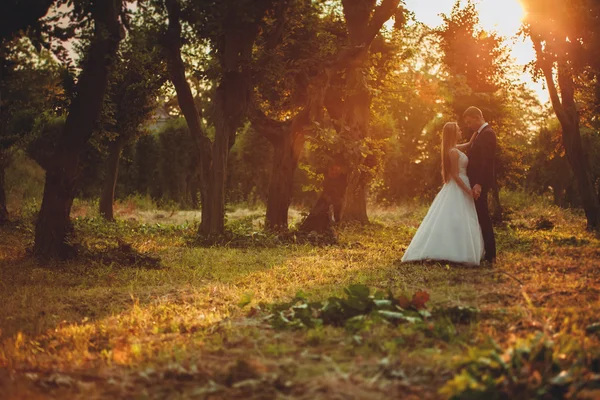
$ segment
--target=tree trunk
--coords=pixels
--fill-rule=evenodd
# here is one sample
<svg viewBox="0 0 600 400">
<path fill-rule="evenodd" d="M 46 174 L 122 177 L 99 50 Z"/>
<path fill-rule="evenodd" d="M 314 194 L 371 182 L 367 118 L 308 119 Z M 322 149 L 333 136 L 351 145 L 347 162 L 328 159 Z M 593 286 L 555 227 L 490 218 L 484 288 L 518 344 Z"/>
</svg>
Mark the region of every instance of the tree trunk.
<svg viewBox="0 0 600 400">
<path fill-rule="evenodd" d="M 560 97 L 556 85 L 554 75 L 554 64 L 545 56 L 540 39 L 535 34 L 530 35 L 536 51 L 538 62 L 545 78 L 553 108 L 562 128 L 562 138 L 567 158 L 572 169 L 586 216 L 588 230 L 600 230 L 600 206 L 591 175 L 588 161 L 581 142 L 579 115 L 575 101 L 575 86 L 570 64 L 564 55 L 557 60 L 557 71 L 558 85 L 560 89 Z"/>
<path fill-rule="evenodd" d="M 254 105 L 250 110 L 249 116 L 254 128 L 264 136 L 273 145 L 274 155 L 269 185 L 265 225 L 266 229 L 274 231 L 286 231 L 288 227 L 288 214 L 293 192 L 293 180 L 303 148 L 305 140 L 305 129 L 310 123 L 313 111 L 308 103 L 292 120 L 282 121 L 277 121 L 269 118 Z"/>
<path fill-rule="evenodd" d="M 587 159 L 582 146 L 580 138 L 579 124 L 575 124 L 568 126 L 563 126 L 563 142 L 565 146 L 565 150 L 576 180 L 580 196 L 587 220 L 587 227 L 591 230 L 598 230 L 600 227 L 600 206 L 587 164 Z"/>
<path fill-rule="evenodd" d="M 323 191 L 314 207 L 311 210 L 308 216 L 301 225 L 300 230 L 306 232 L 316 231 L 325 233 L 330 231 L 333 223 L 339 223 L 343 218 L 345 196 L 348 185 L 348 175 L 337 162 L 327 170 L 323 184 Z"/>
<path fill-rule="evenodd" d="M 252 89 L 252 80 L 250 68 L 253 47 L 259 31 L 259 24 L 266 11 L 267 2 L 261 6 L 252 5 L 247 13 L 239 9 L 234 1 L 229 1 L 224 22 L 224 28 L 223 39 L 217 43 L 219 64 L 223 72 L 221 79 L 216 91 L 215 106 L 215 137 L 212 155 L 212 162 L 208 192 L 208 198 L 203 202 L 202 217 L 199 234 L 203 236 L 213 236 L 223 235 L 225 228 L 225 193 L 226 177 L 229 152 L 234 143 L 237 130 L 241 125 L 247 113 Z"/>
<path fill-rule="evenodd" d="M 563 185 L 559 182 L 555 183 L 557 184 L 552 185 L 553 196 L 554 202 L 555 205 L 562 208 L 564 207 L 564 190 Z"/>
<path fill-rule="evenodd" d="M 346 193 L 346 199 L 343 217 L 343 221 L 357 222 L 363 224 L 368 224 L 369 221 L 367 211 L 367 195 L 368 189 L 367 189 L 369 178 L 365 172 L 355 171 L 351 176 Z"/>
<path fill-rule="evenodd" d="M 344 119 L 343 126 L 350 129 L 340 129 L 340 134 L 344 135 L 347 142 L 357 144 L 369 137 L 371 98 L 367 76 L 369 48 L 373 40 L 380 30 L 382 26 L 398 10 L 399 0 L 385 0 L 378 2 L 371 0 L 342 0 L 343 10 L 350 41 L 355 48 L 360 49 L 352 63 L 346 70 L 346 90 L 349 94 L 344 102 Z M 341 209 L 340 217 L 342 221 L 351 221 L 365 224 L 369 222 L 367 211 L 367 199 L 368 185 L 371 179 L 371 174 L 367 171 L 358 167 L 363 166 L 370 168 L 375 167 L 375 158 L 371 155 L 366 156 L 361 155 L 348 163 L 347 168 L 349 174 L 346 189 L 342 192 Z"/>
<path fill-rule="evenodd" d="M 579 115 L 575 101 L 575 86 L 570 68 L 564 60 L 558 61 L 558 80 L 562 102 L 558 101 L 558 95 L 555 93 L 551 93 L 551 99 L 556 113 L 562 127 L 562 135 L 563 143 L 567 157 L 575 177 L 586 216 L 588 229 L 592 230 L 596 230 L 600 229 L 600 206 L 591 175 L 587 157 L 583 149 L 581 140 Z M 549 90 L 556 89 L 553 85 Z M 548 82 L 549 76 L 546 76 Z"/>
<path fill-rule="evenodd" d="M 346 87 L 350 94 L 344 103 L 346 107 L 345 116 L 345 125 L 350 127 L 350 130 L 342 130 L 341 133 L 347 136 L 349 142 L 357 144 L 369 136 L 370 112 L 371 100 L 365 66 L 368 60 L 368 51 L 364 51 L 358 59 L 354 67 L 347 70 L 347 80 Z M 356 222 L 365 224 L 369 222 L 367 212 L 367 188 L 370 178 L 368 172 L 360 170 L 360 166 L 366 164 L 370 156 L 365 157 L 361 156 L 353 161 L 348 167 L 351 171 L 343 205 L 344 209 L 342 216 L 342 221 Z"/>
<path fill-rule="evenodd" d="M 169 16 L 169 24 L 165 40 L 170 75 L 177 92 L 178 101 L 191 133 L 199 148 L 201 164 L 201 187 L 202 219 L 199 230 L 200 236 L 212 236 L 224 234 L 225 208 L 225 186 L 228 154 L 235 140 L 235 135 L 246 113 L 251 87 L 251 78 L 249 68 L 253 45 L 258 33 L 258 25 L 267 8 L 252 9 L 256 15 L 239 10 L 234 2 L 230 1 L 223 27 L 224 31 L 222 39 L 218 41 L 218 60 L 223 71 L 223 75 L 216 92 L 215 107 L 215 140 L 212 144 L 201 127 L 199 110 L 196 108 L 191 90 L 185 76 L 185 66 L 181 57 L 181 27 L 180 23 L 181 9 L 177 0 L 167 0 L 166 4 Z"/>
<path fill-rule="evenodd" d="M 355 66 L 346 70 L 346 89 L 350 94 L 343 103 L 343 112 L 338 116 L 342 121 L 338 130 L 338 134 L 343 137 L 353 156 L 349 159 L 347 154 L 340 153 L 332 157 L 335 161 L 327 170 L 323 184 L 323 193 L 302 225 L 302 230 L 317 231 L 321 228 L 328 229 L 331 222 L 352 221 L 362 223 L 368 223 L 366 205 L 368 177 L 366 173 L 359 170 L 359 166 L 368 160 L 359 152 L 353 151 L 352 146 L 359 146 L 359 142 L 365 138 L 368 134 L 370 107 L 370 98 L 362 66 L 368 55 L 367 48 L 356 57 Z M 333 212 L 333 219 L 325 210 L 330 208 Z"/>
<path fill-rule="evenodd" d="M 304 142 L 304 134 L 300 132 L 291 130 L 283 134 L 276 140 L 272 142 L 274 147 L 274 157 L 272 170 L 269 187 L 266 217 L 266 228 L 275 231 L 284 231 L 288 229 L 288 215 L 293 193 L 293 182 L 295 173 Z"/>
<path fill-rule="evenodd" d="M 217 111 L 215 118 L 215 138 L 212 155 L 212 161 L 209 184 L 207 189 L 207 198 L 203 199 L 202 208 L 202 219 L 198 234 L 206 237 L 222 235 L 224 231 L 225 213 L 225 187 L 227 163 L 230 148 L 233 143 L 238 124 L 240 120 L 236 114 L 237 103 L 241 100 L 234 91 L 240 87 L 235 83 L 236 72 L 229 72 L 222 79 L 216 93 L 215 107 Z"/>
<path fill-rule="evenodd" d="M 201 214 L 201 222 L 199 230 L 199 234 L 204 237 L 217 236 L 224 233 L 225 211 L 225 187 L 226 171 L 228 155 L 228 149 L 224 150 L 225 143 L 221 140 L 216 140 L 213 153 L 213 160 L 207 190 L 203 190 L 204 196 L 203 195 Z M 216 139 L 220 133 L 216 130 Z"/>
<path fill-rule="evenodd" d="M 67 239 L 73 231 L 70 219 L 70 213 L 75 193 L 75 180 L 77 166 L 75 162 L 71 164 L 63 170 L 57 170 L 53 169 L 46 172 L 46 178 L 45 182 L 42 206 L 37 221 L 34 249 L 34 253 L 37 257 L 45 260 L 53 258 L 69 258 L 75 254 L 74 248 L 69 244 Z"/>
<path fill-rule="evenodd" d="M 113 209 L 118 172 L 119 163 L 122 150 L 122 146 L 119 141 L 115 141 L 110 145 L 107 169 L 107 173 L 104 184 L 102 193 L 100 198 L 99 211 L 101 216 L 108 221 L 114 221 L 114 209 Z"/>
<path fill-rule="evenodd" d="M 200 198 L 201 208 L 201 224 L 204 224 L 205 218 L 211 214 L 209 200 L 211 185 L 212 144 L 202 127 L 201 121 L 202 117 L 201 112 L 197 109 L 191 89 L 186 77 L 185 65 L 181 55 L 182 40 L 181 35 L 181 9 L 177 0 L 166 0 L 169 22 L 164 42 L 169 74 L 177 94 L 177 101 L 186 121 L 189 131 L 198 151 L 199 159 Z"/>
<path fill-rule="evenodd" d="M 0 225 L 3 225 L 8 222 L 9 218 L 9 214 L 7 208 L 6 200 L 5 183 L 5 169 L 6 165 L 1 154 L 0 155 Z"/>
<path fill-rule="evenodd" d="M 41 259 L 48 259 L 72 255 L 72 247 L 67 243 L 68 235 L 72 231 L 69 218 L 71 208 L 76 191 L 76 185 L 79 169 L 79 158 L 89 139 L 100 115 L 107 86 L 109 71 L 123 33 L 118 17 L 122 7 L 122 0 L 113 0 L 94 3 L 92 10 L 92 16 L 95 22 L 95 32 L 87 54 L 77 86 L 77 94 L 72 102 L 62 135 L 46 171 L 46 179 L 42 204 L 35 230 L 34 254 Z"/>
</svg>

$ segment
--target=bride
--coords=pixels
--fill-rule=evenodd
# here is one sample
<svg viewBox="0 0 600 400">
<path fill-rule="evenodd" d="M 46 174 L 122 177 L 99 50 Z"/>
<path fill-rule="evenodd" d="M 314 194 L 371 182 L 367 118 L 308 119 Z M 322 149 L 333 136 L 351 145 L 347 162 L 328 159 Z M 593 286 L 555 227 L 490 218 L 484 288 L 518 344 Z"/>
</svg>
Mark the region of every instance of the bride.
<svg viewBox="0 0 600 400">
<path fill-rule="evenodd" d="M 471 187 L 467 174 L 468 156 L 461 151 L 469 148 L 470 144 L 456 145 L 461 138 L 461 131 L 457 123 L 449 122 L 443 127 L 442 144 L 442 173 L 444 185 L 436 197 L 410 244 L 403 257 L 402 262 L 425 260 L 436 260 L 473 265 L 479 265 L 484 253 L 483 238 L 477 215 Z"/>
</svg>

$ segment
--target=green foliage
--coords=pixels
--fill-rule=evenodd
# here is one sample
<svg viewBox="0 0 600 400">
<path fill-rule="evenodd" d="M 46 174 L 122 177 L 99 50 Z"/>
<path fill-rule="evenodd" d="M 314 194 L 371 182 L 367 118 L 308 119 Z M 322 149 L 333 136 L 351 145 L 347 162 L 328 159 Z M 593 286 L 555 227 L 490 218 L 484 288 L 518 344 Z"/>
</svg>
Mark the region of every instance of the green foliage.
<svg viewBox="0 0 600 400">
<path fill-rule="evenodd" d="M 251 206 L 262 203 L 266 203 L 268 195 L 269 185 L 269 178 L 272 165 L 272 158 L 273 150 L 267 139 L 248 124 L 238 134 L 234 145 L 232 148 L 228 158 L 228 170 L 226 186 L 227 192 L 227 203 L 246 203 Z"/>
<path fill-rule="evenodd" d="M 20 150 L 14 153 L 11 158 L 11 162 L 6 170 L 6 184 L 7 203 L 10 205 L 11 211 L 15 216 L 28 220 L 36 214 L 42 198 L 43 193 L 45 173 L 34 160 L 28 157 L 24 151 Z"/>
<path fill-rule="evenodd" d="M 163 59 L 161 49 L 154 43 L 156 39 L 144 24 L 144 20 L 138 15 L 125 41 L 121 43 L 115 64 L 112 68 L 109 80 L 109 90 L 105 98 L 102 134 L 106 141 L 119 143 L 119 148 L 147 133 L 147 126 L 151 119 L 155 110 L 159 107 L 158 100 L 162 88 L 167 79 L 166 63 Z"/>
<path fill-rule="evenodd" d="M 298 108 L 305 104 L 308 96 L 308 81 L 311 75 L 341 47 L 346 44 L 346 34 L 344 22 L 339 15 L 328 13 L 327 5 L 319 2 L 299 0 L 288 1 L 284 18 L 285 26 L 275 47 L 273 42 L 275 38 L 268 35 L 260 35 L 257 40 L 257 52 L 254 67 L 257 71 L 256 91 L 261 107 L 271 116 L 277 119 L 283 119 L 298 112 Z M 266 31 L 276 31 L 276 23 L 281 23 L 281 15 L 270 15 L 264 21 Z"/>
<path fill-rule="evenodd" d="M 267 317 L 274 327 L 281 329 L 313 328 L 324 325 L 344 326 L 351 331 L 356 331 L 365 326 L 368 317 L 378 320 L 383 320 L 393 324 L 422 322 L 431 315 L 423 309 L 430 296 L 425 292 L 416 292 L 411 301 L 404 296 L 396 297 L 390 292 L 386 293 L 379 291 L 372 293 L 369 287 L 361 284 L 355 284 L 343 289 L 346 297 L 337 297 L 333 296 L 322 302 L 309 300 L 303 292 L 298 292 L 292 302 L 263 306 L 272 313 Z"/>
<path fill-rule="evenodd" d="M 429 197 L 436 193 L 441 182 L 439 154 L 439 138 L 437 132 L 443 122 L 438 116 L 444 111 L 444 104 L 441 100 L 439 65 L 439 54 L 430 50 L 436 45 L 425 28 L 419 24 L 405 29 L 402 35 L 393 36 L 394 48 L 398 54 L 389 61 L 390 66 L 379 71 L 381 84 L 378 88 L 378 95 L 373 98 L 373 107 L 372 130 L 379 132 L 378 136 L 388 138 L 384 143 L 382 166 L 379 185 L 374 189 L 377 201 L 386 204 L 395 203 L 412 199 L 416 197 Z"/>
<path fill-rule="evenodd" d="M 439 392 L 452 400 L 485 399 L 562 399 L 568 394 L 572 396 L 584 389 L 597 387 L 600 383 L 599 379 L 590 374 L 592 366 L 583 349 L 573 348 L 572 344 L 561 343 L 550 340 L 546 335 L 539 333 L 525 340 L 519 340 L 514 346 L 503 351 L 494 342 L 492 347 L 487 349 L 477 348 L 470 349 L 466 358 L 460 365 L 460 371 Z"/>
<path fill-rule="evenodd" d="M 182 119 L 172 119 L 165 124 L 155 133 L 141 137 L 135 144 L 127 147 L 124 152 L 124 160 L 120 173 L 120 178 L 117 186 L 116 195 L 118 199 L 125 199 L 132 196 L 150 196 L 154 201 L 162 206 L 168 203 L 175 203 L 181 208 L 197 208 L 199 204 L 199 185 L 197 153 L 195 145 L 191 138 L 186 125 Z"/>
<path fill-rule="evenodd" d="M 533 141 L 535 152 L 529 155 L 530 165 L 526 178 L 525 184 L 528 189 L 538 193 L 551 193 L 555 205 L 563 207 L 581 207 L 581 200 L 562 142 L 562 131 L 557 120 L 553 118 L 548 120 L 537 133 Z M 581 129 L 581 139 L 588 158 L 593 181 L 600 183 L 600 135 L 597 130 L 584 126 Z"/>
<path fill-rule="evenodd" d="M 16 39 L 10 44 L 9 49 L 2 59 L 0 89 L 2 93 L 0 106 L 0 152 L 6 151 L 17 142 L 23 144 L 25 138 L 29 139 L 32 134 L 39 133 L 39 118 L 52 118 L 64 114 L 70 99 L 64 87 L 71 78 L 65 69 L 55 61 L 50 52 L 44 50 L 39 52 L 33 47 L 28 38 Z"/>
<path fill-rule="evenodd" d="M 434 314 L 435 315 L 445 316 L 455 323 L 470 323 L 474 321 L 478 318 L 480 314 L 480 310 L 474 307 L 468 306 L 454 306 L 435 311 Z"/>
</svg>

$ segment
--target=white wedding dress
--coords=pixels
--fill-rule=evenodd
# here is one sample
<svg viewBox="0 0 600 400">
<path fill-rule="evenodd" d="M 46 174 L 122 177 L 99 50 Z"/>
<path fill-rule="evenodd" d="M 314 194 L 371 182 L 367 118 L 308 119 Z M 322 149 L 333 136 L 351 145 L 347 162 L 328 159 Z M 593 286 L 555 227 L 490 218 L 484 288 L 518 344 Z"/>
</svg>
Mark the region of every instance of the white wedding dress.
<svg viewBox="0 0 600 400">
<path fill-rule="evenodd" d="M 436 197 L 411 242 L 403 257 L 402 262 L 425 260 L 436 260 L 473 265 L 479 265 L 484 253 L 483 238 L 477 215 L 473 198 L 465 193 L 454 180 L 450 180 L 442 188 Z M 468 157 L 459 151 L 459 176 L 467 186 L 471 188 L 467 174 Z"/>
</svg>

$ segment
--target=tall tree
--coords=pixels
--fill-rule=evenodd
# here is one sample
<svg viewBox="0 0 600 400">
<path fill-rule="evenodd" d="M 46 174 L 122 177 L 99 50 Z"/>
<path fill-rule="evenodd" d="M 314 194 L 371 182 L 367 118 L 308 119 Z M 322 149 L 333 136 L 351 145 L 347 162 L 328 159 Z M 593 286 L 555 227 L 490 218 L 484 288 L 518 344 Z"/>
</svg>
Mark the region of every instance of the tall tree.
<svg viewBox="0 0 600 400">
<path fill-rule="evenodd" d="M 330 208 L 333 208 L 333 218 L 337 223 L 345 219 L 367 222 L 366 203 L 368 176 L 365 170 L 374 165 L 373 156 L 369 147 L 369 125 L 371 98 L 368 79 L 367 62 L 372 43 L 385 23 L 394 16 L 400 27 L 405 19 L 405 10 L 400 4 L 400 0 L 385 0 L 378 4 L 374 1 L 343 0 L 342 3 L 348 36 L 349 48 L 354 50 L 352 57 L 348 57 L 343 65 L 344 77 L 341 91 L 333 89 L 329 91 L 324 103 L 339 136 L 340 149 L 332 149 L 331 162 L 324 173 L 323 191 L 301 228 L 308 231 L 323 231 L 329 229 L 331 221 Z"/>
<path fill-rule="evenodd" d="M 182 4 L 177 0 L 165 0 L 169 23 L 165 38 L 165 45 L 171 79 L 175 87 L 180 107 L 199 149 L 201 166 L 201 189 L 202 219 L 199 231 L 202 236 L 221 235 L 224 231 L 225 209 L 225 186 L 228 154 L 235 141 L 236 132 L 246 116 L 252 87 L 252 81 L 250 65 L 254 43 L 259 33 L 259 27 L 268 8 L 272 6 L 271 1 L 239 1 L 209 2 L 205 4 L 188 4 L 184 14 Z M 212 142 L 203 128 L 201 112 L 195 104 L 193 94 L 186 76 L 185 65 L 181 56 L 181 48 L 183 44 L 182 27 L 182 20 L 187 21 L 194 29 L 198 37 L 208 40 L 218 65 L 217 80 L 212 117 L 215 128 L 215 138 Z"/>
<path fill-rule="evenodd" d="M 322 5 L 306 0 L 281 2 L 274 11 L 274 22 L 260 39 L 259 56 L 254 65 L 254 75 L 257 80 L 254 102 L 250 114 L 253 127 L 269 140 L 273 147 L 274 154 L 268 193 L 265 227 L 271 230 L 288 230 L 288 212 L 292 199 L 294 183 L 294 177 L 304 145 L 306 135 L 310 134 L 312 122 L 321 120 L 323 113 L 323 102 L 330 75 L 341 64 L 335 61 L 339 54 L 331 54 L 332 49 L 340 49 L 345 41 L 344 27 L 339 18 L 331 15 L 325 15 Z"/>
<path fill-rule="evenodd" d="M 81 19 L 87 18 L 88 12 L 94 23 L 93 36 L 83 61 L 81 73 L 78 78 L 75 97 L 71 103 L 62 134 L 50 159 L 43 166 L 46 171 L 46 179 L 42 204 L 35 230 L 34 254 L 41 259 L 69 256 L 72 252 L 72 247 L 66 241 L 71 230 L 70 217 L 71 206 L 76 192 L 76 186 L 79 170 L 79 159 L 95 128 L 100 115 L 108 83 L 109 70 L 113 63 L 120 42 L 123 36 L 123 28 L 119 18 L 123 11 L 123 0 L 105 0 L 79 4 L 76 9 L 79 13 Z"/>
<path fill-rule="evenodd" d="M 591 175 L 588 157 L 583 147 L 581 137 L 580 118 L 576 96 L 581 89 L 577 84 L 578 79 L 587 73 L 598 74 L 600 67 L 598 60 L 598 52 L 600 37 L 600 29 L 598 23 L 600 16 L 600 6 L 596 0 L 579 0 L 566 2 L 561 0 L 542 1 L 528 0 L 525 3 L 527 14 L 524 31 L 532 41 L 536 54 L 536 59 L 533 67 L 536 72 L 544 77 L 554 111 L 562 128 L 562 141 L 576 181 L 587 220 L 587 229 L 600 230 L 600 205 Z"/>
</svg>

